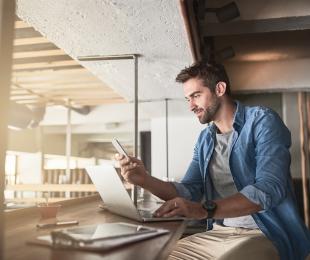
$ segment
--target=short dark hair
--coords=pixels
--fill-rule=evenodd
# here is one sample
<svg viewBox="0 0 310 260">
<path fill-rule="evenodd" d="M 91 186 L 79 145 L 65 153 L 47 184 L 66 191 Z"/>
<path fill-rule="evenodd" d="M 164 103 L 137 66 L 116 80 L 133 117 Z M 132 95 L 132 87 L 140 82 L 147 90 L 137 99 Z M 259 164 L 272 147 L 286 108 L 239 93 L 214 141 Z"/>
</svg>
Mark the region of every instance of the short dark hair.
<svg viewBox="0 0 310 260">
<path fill-rule="evenodd" d="M 176 82 L 180 83 L 184 83 L 190 79 L 195 78 L 201 79 L 202 80 L 205 87 L 208 87 L 214 94 L 217 83 L 221 81 L 226 83 L 226 94 L 229 95 L 231 94 L 230 87 L 230 83 L 225 69 L 223 65 L 222 64 L 214 63 L 209 63 L 201 61 L 195 63 L 189 67 L 187 67 L 180 72 L 177 76 L 176 78 Z"/>
</svg>

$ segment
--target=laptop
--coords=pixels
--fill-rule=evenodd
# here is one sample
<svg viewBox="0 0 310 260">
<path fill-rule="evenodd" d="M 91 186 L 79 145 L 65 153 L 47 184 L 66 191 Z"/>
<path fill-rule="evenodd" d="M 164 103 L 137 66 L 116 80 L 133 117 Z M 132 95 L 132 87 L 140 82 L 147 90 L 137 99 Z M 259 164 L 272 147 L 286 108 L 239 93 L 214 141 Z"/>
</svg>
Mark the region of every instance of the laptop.
<svg viewBox="0 0 310 260">
<path fill-rule="evenodd" d="M 90 178 L 95 186 L 101 197 L 104 202 L 104 206 L 110 211 L 116 214 L 123 216 L 142 222 L 169 221 L 183 220 L 185 218 L 179 216 L 166 218 L 164 217 L 157 217 L 153 216 L 152 211 L 144 209 L 138 209 L 135 205 L 131 199 L 120 178 L 115 168 L 112 165 L 104 164 L 97 166 L 90 166 L 85 168 Z"/>
</svg>

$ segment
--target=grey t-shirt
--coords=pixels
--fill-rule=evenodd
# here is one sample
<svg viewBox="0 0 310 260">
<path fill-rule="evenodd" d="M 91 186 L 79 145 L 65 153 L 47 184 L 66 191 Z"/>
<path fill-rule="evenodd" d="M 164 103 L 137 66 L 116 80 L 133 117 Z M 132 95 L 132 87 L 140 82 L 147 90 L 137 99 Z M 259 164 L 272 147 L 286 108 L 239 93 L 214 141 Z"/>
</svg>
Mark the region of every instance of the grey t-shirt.
<svg viewBox="0 0 310 260">
<path fill-rule="evenodd" d="M 215 198 L 224 198 L 232 195 L 237 193 L 238 191 L 236 187 L 230 170 L 229 163 L 229 159 L 230 149 L 233 133 L 233 131 L 227 133 L 221 134 L 217 133 L 216 137 L 214 150 L 210 161 L 209 168 L 209 173 L 214 186 L 215 194 Z M 225 226 L 250 228 L 253 229 L 258 227 L 251 215 L 233 218 L 226 218 L 223 223 Z"/>
</svg>

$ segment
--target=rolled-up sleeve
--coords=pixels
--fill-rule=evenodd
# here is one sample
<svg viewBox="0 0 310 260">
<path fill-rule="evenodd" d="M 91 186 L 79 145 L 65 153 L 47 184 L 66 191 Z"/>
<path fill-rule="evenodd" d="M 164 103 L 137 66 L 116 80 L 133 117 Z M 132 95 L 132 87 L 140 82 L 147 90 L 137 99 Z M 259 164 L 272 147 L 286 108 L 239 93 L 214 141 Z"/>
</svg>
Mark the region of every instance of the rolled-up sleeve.
<svg viewBox="0 0 310 260">
<path fill-rule="evenodd" d="M 260 205 L 264 210 L 268 210 L 280 204 L 286 196 L 287 187 L 289 178 L 290 158 L 289 148 L 291 143 L 290 133 L 277 114 L 269 112 L 257 120 L 255 130 L 254 128 L 255 142 L 255 150 L 256 168 L 255 183 L 245 186 L 240 192 L 251 201 Z"/>
<path fill-rule="evenodd" d="M 252 202 L 259 205 L 264 209 L 267 209 L 271 207 L 271 200 L 269 196 L 264 192 L 252 185 L 249 185 L 245 187 L 239 192 Z"/>
<path fill-rule="evenodd" d="M 184 198 L 188 200 L 191 200 L 192 198 L 190 191 L 186 187 L 184 184 L 175 182 L 172 182 L 172 183 L 175 187 L 179 196 Z"/>
</svg>

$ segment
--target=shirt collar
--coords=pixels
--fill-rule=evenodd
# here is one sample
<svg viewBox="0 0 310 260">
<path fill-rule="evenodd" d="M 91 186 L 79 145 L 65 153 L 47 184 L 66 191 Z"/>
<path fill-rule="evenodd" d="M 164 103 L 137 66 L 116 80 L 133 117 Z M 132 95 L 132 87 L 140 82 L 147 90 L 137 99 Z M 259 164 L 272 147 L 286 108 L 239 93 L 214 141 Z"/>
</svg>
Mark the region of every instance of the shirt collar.
<svg viewBox="0 0 310 260">
<path fill-rule="evenodd" d="M 236 105 L 236 109 L 234 114 L 233 123 L 233 127 L 239 134 L 244 124 L 245 111 L 244 107 L 239 101 L 235 100 L 234 101 Z M 209 127 L 209 129 L 213 136 L 214 134 L 215 136 L 217 129 L 217 128 L 213 121 L 208 125 Z"/>
<path fill-rule="evenodd" d="M 243 128 L 245 119 L 245 111 L 244 106 L 238 101 L 236 100 L 234 101 L 237 107 L 234 115 L 233 124 L 233 128 L 239 133 L 242 128 Z"/>
</svg>

